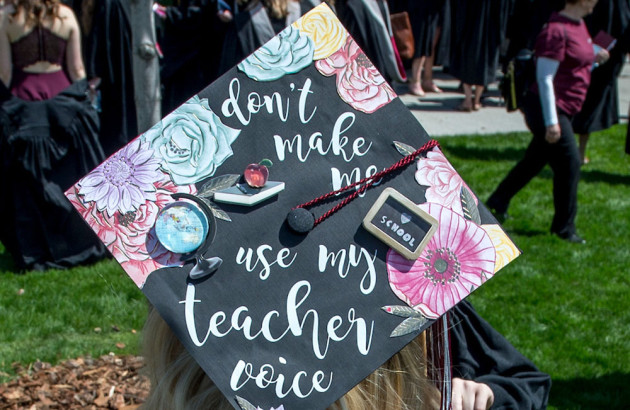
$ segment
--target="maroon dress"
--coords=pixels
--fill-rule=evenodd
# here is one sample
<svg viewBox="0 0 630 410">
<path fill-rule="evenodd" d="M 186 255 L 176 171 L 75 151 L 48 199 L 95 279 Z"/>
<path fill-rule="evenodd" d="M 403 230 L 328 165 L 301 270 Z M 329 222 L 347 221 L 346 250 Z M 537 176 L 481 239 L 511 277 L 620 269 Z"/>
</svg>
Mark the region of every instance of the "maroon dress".
<svg viewBox="0 0 630 410">
<path fill-rule="evenodd" d="M 40 270 L 51 268 L 65 268 L 98 260 L 106 256 L 107 251 L 66 198 L 64 192 L 80 178 L 105 159 L 102 149 L 98 141 L 99 119 L 86 94 L 88 87 L 86 79 L 71 83 L 64 69 L 67 42 L 45 28 L 36 28 L 12 44 L 13 78 L 10 90 L 0 81 L 0 184 L 3 188 L 3 199 L 0 203 L 0 213 L 5 223 L 0 224 L 0 241 L 13 258 L 15 271 Z M 63 67 L 59 71 L 50 73 L 27 73 L 23 69 L 39 61 L 46 61 Z"/>
<path fill-rule="evenodd" d="M 11 93 L 24 100 L 31 101 L 38 101 L 52 98 L 69 86 L 71 82 L 65 70 L 65 58 L 67 41 L 46 28 L 38 25 L 30 32 L 11 44 L 13 71 L 11 86 Z M 63 67 L 58 71 L 47 73 L 33 73 L 25 72 L 24 68 L 41 61 L 47 62 Z"/>
</svg>

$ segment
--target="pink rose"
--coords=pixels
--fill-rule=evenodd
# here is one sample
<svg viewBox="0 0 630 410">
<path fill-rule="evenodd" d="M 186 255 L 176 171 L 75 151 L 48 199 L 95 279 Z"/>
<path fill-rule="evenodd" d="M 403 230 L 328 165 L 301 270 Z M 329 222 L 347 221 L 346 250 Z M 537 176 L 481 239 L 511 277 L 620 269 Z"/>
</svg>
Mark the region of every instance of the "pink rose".
<svg viewBox="0 0 630 410">
<path fill-rule="evenodd" d="M 440 205 L 432 203 L 425 203 L 418 206 L 438 220 L 439 226 L 418 259 L 414 261 L 408 260 L 391 249 L 387 255 L 387 269 L 391 288 L 399 298 L 431 320 L 437 318 L 455 305 L 494 274 L 496 251 L 488 234 L 476 224 Z"/>
<path fill-rule="evenodd" d="M 173 183 L 166 177 L 155 183 L 156 193 L 156 201 L 147 200 L 133 211 L 122 214 L 118 212 L 111 216 L 104 212 L 98 211 L 95 201 L 91 201 L 86 204 L 77 193 L 76 187 L 67 193 L 67 197 L 121 265 L 137 286 L 142 287 L 148 275 L 152 272 L 164 266 L 180 266 L 179 256 L 168 251 L 158 242 L 151 231 L 155 223 L 159 211 L 169 203 L 174 201 L 170 194 L 179 192 L 192 194 L 196 192 L 195 185 L 188 185 L 178 186 Z"/>
<path fill-rule="evenodd" d="M 428 152 L 426 158 L 422 157 L 417 161 L 417 170 L 415 174 L 415 179 L 420 185 L 429 186 L 425 195 L 427 202 L 437 203 L 451 209 L 459 215 L 463 215 L 461 199 L 461 192 L 462 188 L 469 190 L 476 203 L 478 203 L 477 198 L 473 195 L 470 189 L 438 148 Z"/>
<path fill-rule="evenodd" d="M 336 75 L 337 90 L 341 98 L 355 109 L 367 113 L 372 113 L 392 101 L 396 96 L 395 92 L 369 60 L 353 39 L 348 37 L 345 45 L 330 56 L 316 62 L 316 67 L 321 74 L 328 76 Z"/>
</svg>

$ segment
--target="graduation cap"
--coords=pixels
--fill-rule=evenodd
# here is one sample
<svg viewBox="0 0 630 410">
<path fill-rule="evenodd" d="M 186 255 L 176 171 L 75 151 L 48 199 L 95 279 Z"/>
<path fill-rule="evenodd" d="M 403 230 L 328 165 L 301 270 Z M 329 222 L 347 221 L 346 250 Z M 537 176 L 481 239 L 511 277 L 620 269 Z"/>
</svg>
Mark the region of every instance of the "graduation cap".
<svg viewBox="0 0 630 410">
<path fill-rule="evenodd" d="M 65 194 L 155 307 L 187 349 L 235 408 L 323 409 L 338 399 L 519 254 L 516 247 L 384 80 L 327 6 L 322 5 L 309 12 L 235 67 L 89 173 Z"/>
</svg>

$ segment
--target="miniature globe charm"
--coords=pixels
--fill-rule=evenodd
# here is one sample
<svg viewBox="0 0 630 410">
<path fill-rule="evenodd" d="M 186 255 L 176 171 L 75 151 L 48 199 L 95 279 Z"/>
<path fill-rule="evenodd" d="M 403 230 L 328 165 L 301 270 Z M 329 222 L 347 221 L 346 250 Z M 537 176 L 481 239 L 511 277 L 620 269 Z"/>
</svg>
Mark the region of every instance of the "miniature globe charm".
<svg viewBox="0 0 630 410">
<path fill-rule="evenodd" d="M 179 201 L 168 205 L 159 213 L 155 225 L 155 232 L 159 241 L 165 248 L 171 252 L 183 254 L 192 252 L 200 247 L 204 242 L 209 231 L 209 224 L 208 219 L 204 212 L 196 205 L 185 201 Z"/>
</svg>

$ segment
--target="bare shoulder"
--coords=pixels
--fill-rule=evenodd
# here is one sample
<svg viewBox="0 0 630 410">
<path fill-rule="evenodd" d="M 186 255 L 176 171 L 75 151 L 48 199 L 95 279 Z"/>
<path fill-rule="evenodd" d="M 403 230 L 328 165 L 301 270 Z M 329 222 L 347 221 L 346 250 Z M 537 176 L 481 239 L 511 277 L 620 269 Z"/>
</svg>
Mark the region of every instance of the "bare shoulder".
<svg viewBox="0 0 630 410">
<path fill-rule="evenodd" d="M 57 5 L 59 6 L 58 13 L 61 18 L 74 17 L 74 13 L 72 9 L 68 6 L 62 3 L 61 3 Z"/>
<path fill-rule="evenodd" d="M 71 8 L 63 4 L 58 4 L 58 15 L 59 19 L 55 19 L 53 22 L 53 31 L 57 31 L 63 37 L 67 38 L 70 34 L 70 33 L 78 28 L 78 23 L 75 14 Z"/>
<path fill-rule="evenodd" d="M 76 16 L 72 8 L 71 8 L 64 4 L 59 4 L 58 7 L 58 15 L 62 20 L 64 24 L 71 24 L 76 25 L 77 21 Z"/>
</svg>

